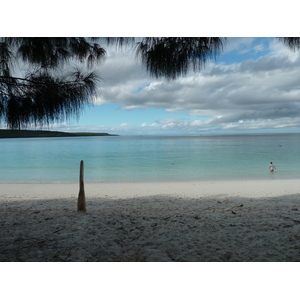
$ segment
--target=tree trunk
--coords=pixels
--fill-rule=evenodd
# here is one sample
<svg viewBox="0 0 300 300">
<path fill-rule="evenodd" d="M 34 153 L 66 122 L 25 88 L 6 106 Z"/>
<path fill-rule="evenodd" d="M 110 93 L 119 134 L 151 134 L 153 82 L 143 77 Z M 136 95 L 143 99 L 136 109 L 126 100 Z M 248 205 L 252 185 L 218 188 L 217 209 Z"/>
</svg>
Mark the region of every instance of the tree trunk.
<svg viewBox="0 0 300 300">
<path fill-rule="evenodd" d="M 86 212 L 86 202 L 85 198 L 84 183 L 84 164 L 83 160 L 81 160 L 80 165 L 80 186 L 78 198 L 77 208 L 77 212 L 81 211 Z"/>
</svg>

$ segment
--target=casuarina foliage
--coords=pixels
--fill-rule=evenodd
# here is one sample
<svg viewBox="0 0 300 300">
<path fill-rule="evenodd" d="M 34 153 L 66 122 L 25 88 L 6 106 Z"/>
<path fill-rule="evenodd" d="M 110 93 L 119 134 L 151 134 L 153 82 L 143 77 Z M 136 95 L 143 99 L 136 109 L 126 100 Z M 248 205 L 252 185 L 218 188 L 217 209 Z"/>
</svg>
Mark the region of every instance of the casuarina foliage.
<svg viewBox="0 0 300 300">
<path fill-rule="evenodd" d="M 0 41 L 0 122 L 6 123 L 8 128 L 15 129 L 25 128 L 32 124 L 38 126 L 68 119 L 72 117 L 79 117 L 79 113 L 85 106 L 93 103 L 93 99 L 97 96 L 97 85 L 100 80 L 95 68 L 105 57 L 106 52 L 100 43 L 107 45 L 115 44 L 121 48 L 130 45 L 135 47 L 136 55 L 144 65 L 149 73 L 155 77 L 163 77 L 170 81 L 185 74 L 190 70 L 197 72 L 203 68 L 208 60 L 213 59 L 222 52 L 224 44 L 228 41 L 223 37 L 152 37 L 136 38 L 124 37 L 118 38 L 114 37 L 98 38 L 68 37 L 2 37 Z M 300 38 L 294 37 L 278 38 L 292 50 L 298 50 L 300 46 Z"/>
</svg>

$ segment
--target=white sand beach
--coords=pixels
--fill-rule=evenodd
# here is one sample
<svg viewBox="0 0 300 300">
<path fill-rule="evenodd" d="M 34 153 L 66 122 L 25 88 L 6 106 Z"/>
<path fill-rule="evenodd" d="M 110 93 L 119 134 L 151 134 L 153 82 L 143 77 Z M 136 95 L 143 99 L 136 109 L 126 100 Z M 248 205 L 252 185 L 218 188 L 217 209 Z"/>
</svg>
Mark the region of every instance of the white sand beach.
<svg viewBox="0 0 300 300">
<path fill-rule="evenodd" d="M 75 184 L 0 184 L 0 262 L 10 261 L 45 262 L 51 261 L 114 262 L 235 262 L 291 262 L 300 261 L 300 180 L 246 180 L 240 181 L 163 182 L 155 183 L 105 183 L 85 184 L 87 213 L 77 213 L 77 200 L 79 185 Z"/>
</svg>

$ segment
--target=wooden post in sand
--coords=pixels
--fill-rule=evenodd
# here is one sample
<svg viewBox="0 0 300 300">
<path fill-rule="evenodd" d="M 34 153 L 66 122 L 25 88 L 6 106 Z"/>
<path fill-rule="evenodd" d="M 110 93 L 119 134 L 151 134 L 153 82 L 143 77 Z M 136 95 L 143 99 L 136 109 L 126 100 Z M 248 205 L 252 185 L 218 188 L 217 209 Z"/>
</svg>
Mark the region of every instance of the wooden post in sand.
<svg viewBox="0 0 300 300">
<path fill-rule="evenodd" d="M 78 198 L 77 208 L 77 212 L 84 211 L 82 212 L 86 212 L 86 202 L 85 198 L 84 183 L 84 164 L 83 160 L 81 160 L 80 165 L 80 186 Z"/>
</svg>

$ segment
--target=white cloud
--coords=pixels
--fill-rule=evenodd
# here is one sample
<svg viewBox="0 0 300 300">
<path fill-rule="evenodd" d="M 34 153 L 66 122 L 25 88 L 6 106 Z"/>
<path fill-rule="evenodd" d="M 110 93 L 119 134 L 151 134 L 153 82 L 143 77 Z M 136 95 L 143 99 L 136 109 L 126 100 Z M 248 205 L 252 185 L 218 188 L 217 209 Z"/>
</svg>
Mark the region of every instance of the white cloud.
<svg viewBox="0 0 300 300">
<path fill-rule="evenodd" d="M 275 56 L 280 56 L 287 57 L 292 61 L 293 61 L 299 57 L 299 52 L 297 51 L 293 51 L 291 50 L 281 42 L 276 39 L 271 41 L 269 46 L 270 54 L 270 55 Z"/>
<path fill-rule="evenodd" d="M 199 74 L 191 72 L 187 75 L 170 82 L 160 79 L 151 78 L 139 62 L 137 62 L 132 51 L 118 53 L 113 49 L 101 70 L 103 80 L 100 91 L 102 96 L 97 100 L 97 104 L 106 103 L 119 103 L 124 110 L 156 108 L 161 108 L 170 113 L 183 112 L 187 114 L 187 120 L 176 119 L 172 120 L 157 120 L 150 125 L 144 122 L 139 127 L 145 130 L 151 127 L 167 131 L 178 129 L 182 130 L 237 129 L 287 128 L 299 126 L 298 116 L 300 111 L 300 53 L 291 51 L 285 46 L 276 40 L 272 40 L 269 45 L 269 54 L 262 56 L 255 60 L 249 60 L 228 65 L 222 65 L 211 62 Z M 261 43 L 254 45 L 255 38 L 238 38 L 230 40 L 223 52 L 228 53 L 234 49 L 245 53 L 250 51 L 257 52 L 266 51 L 266 45 Z M 202 121 L 201 117 L 208 117 L 210 120 Z M 189 120 L 189 115 L 194 120 Z M 199 116 L 199 120 L 194 119 Z"/>
</svg>

